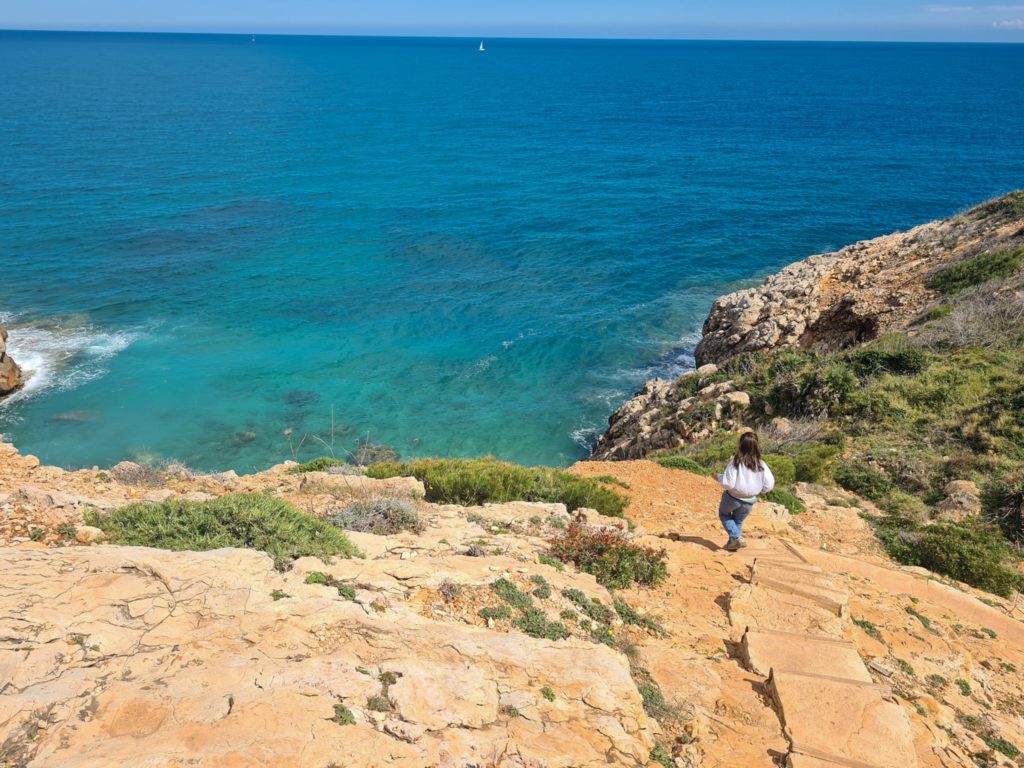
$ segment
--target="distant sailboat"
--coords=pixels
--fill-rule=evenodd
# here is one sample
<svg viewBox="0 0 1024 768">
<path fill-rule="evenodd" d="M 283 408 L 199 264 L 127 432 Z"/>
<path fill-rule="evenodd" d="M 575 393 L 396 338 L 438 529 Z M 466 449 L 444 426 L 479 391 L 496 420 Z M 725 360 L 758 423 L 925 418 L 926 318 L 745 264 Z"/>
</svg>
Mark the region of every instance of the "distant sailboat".
<svg viewBox="0 0 1024 768">
<path fill-rule="evenodd" d="M 485 50 L 484 42 L 482 41 L 481 40 L 479 47 L 479 52 L 484 52 Z"/>
<path fill-rule="evenodd" d="M 256 42 L 256 38 L 254 34 L 251 39 L 251 42 L 254 43 Z"/>
</svg>

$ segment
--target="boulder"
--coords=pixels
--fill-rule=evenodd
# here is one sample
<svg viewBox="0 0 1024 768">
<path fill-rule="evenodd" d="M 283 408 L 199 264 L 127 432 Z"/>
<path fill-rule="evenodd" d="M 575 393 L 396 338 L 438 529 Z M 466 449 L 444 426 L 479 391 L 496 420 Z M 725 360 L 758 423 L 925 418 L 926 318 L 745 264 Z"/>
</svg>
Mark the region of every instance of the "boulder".
<svg viewBox="0 0 1024 768">
<path fill-rule="evenodd" d="M 21 369 L 7 353 L 7 345 L 8 331 L 0 326 L 0 398 L 7 396 L 20 388 L 24 383 Z"/>
<path fill-rule="evenodd" d="M 955 480 L 946 484 L 944 488 L 945 499 L 936 505 L 940 519 L 958 521 L 980 514 L 982 508 L 979 489 L 975 483 L 965 480 Z"/>
</svg>

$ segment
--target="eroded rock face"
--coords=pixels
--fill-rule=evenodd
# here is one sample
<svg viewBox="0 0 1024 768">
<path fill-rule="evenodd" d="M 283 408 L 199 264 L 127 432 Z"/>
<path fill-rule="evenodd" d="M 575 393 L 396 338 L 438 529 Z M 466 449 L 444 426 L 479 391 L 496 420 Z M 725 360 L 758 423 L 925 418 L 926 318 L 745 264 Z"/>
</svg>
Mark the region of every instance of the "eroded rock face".
<svg viewBox="0 0 1024 768">
<path fill-rule="evenodd" d="M 710 364 L 670 382 L 658 379 L 647 382 L 643 390 L 617 410 L 609 419 L 609 427 L 600 437 L 593 450 L 591 458 L 597 460 L 627 459 L 642 458 L 652 451 L 673 448 L 699 441 L 713 434 L 719 429 L 741 429 L 750 401 L 748 393 L 737 391 L 731 381 L 710 383 L 709 379 L 719 371 L 716 366 Z"/>
<path fill-rule="evenodd" d="M 21 387 L 23 382 L 21 369 L 7 353 L 7 348 L 6 344 L 8 336 L 6 328 L 0 327 L 0 398 L 7 396 Z"/>
<path fill-rule="evenodd" d="M 853 244 L 833 253 L 817 255 L 791 265 L 767 279 L 762 286 L 729 294 L 717 300 L 703 326 L 703 337 L 696 350 L 697 364 L 720 363 L 740 353 L 788 346 L 836 351 L 869 341 L 885 333 L 905 327 L 937 296 L 926 284 L 939 268 L 982 250 L 1020 247 L 1024 240 L 1021 233 L 1024 217 L 1014 203 L 1022 193 L 1012 193 L 959 215 L 902 232 Z"/>
</svg>

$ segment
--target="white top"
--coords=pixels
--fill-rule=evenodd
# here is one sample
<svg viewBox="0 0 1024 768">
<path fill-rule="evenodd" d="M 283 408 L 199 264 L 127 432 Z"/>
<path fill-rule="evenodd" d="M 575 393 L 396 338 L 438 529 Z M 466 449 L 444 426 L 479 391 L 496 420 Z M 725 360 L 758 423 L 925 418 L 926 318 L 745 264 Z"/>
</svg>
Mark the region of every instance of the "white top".
<svg viewBox="0 0 1024 768">
<path fill-rule="evenodd" d="M 760 471 L 754 471 L 741 464 L 738 468 L 735 461 L 730 461 L 718 480 L 725 490 L 735 497 L 741 499 L 752 499 L 763 493 L 769 492 L 774 488 L 775 480 L 770 468 L 762 461 Z"/>
</svg>

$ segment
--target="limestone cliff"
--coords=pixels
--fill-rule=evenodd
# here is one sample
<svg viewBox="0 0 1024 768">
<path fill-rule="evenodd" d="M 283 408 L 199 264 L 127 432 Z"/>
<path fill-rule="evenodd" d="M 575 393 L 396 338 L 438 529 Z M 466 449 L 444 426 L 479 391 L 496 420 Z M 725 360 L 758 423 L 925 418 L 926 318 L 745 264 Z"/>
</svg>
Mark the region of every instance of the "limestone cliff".
<svg viewBox="0 0 1024 768">
<path fill-rule="evenodd" d="M 593 450 L 592 459 L 642 458 L 652 451 L 675 448 L 698 441 L 722 429 L 731 429 L 743 424 L 749 397 L 719 373 L 717 368 L 739 354 L 787 347 L 835 352 L 860 345 L 895 331 L 916 332 L 914 324 L 942 298 L 932 282 L 936 275 L 987 254 L 1015 253 L 1024 246 L 1024 192 L 1013 192 L 950 218 L 849 246 L 833 253 L 817 255 L 789 266 L 767 279 L 763 285 L 724 296 L 716 300 L 703 327 L 704 335 L 695 352 L 699 369 L 672 381 L 654 379 L 613 414 Z M 967 316 L 958 322 L 966 328 L 978 320 Z M 1021 292 L 1020 279 L 1014 280 L 1009 290 Z"/>
<path fill-rule="evenodd" d="M 6 345 L 8 334 L 6 328 L 0 327 L 0 398 L 7 396 L 21 387 L 23 383 L 22 374 L 20 368 L 8 354 Z"/>
<path fill-rule="evenodd" d="M 891 331 L 907 327 L 938 294 L 928 286 L 929 279 L 943 267 L 982 252 L 1024 246 L 1024 192 L 1013 192 L 947 219 L 928 223 L 909 230 L 853 244 L 833 253 L 817 255 L 793 264 L 767 279 L 762 286 L 729 294 L 716 300 L 703 327 L 703 337 L 696 350 L 697 364 L 720 363 L 740 353 L 787 346 L 836 351 L 870 340 Z"/>
</svg>

